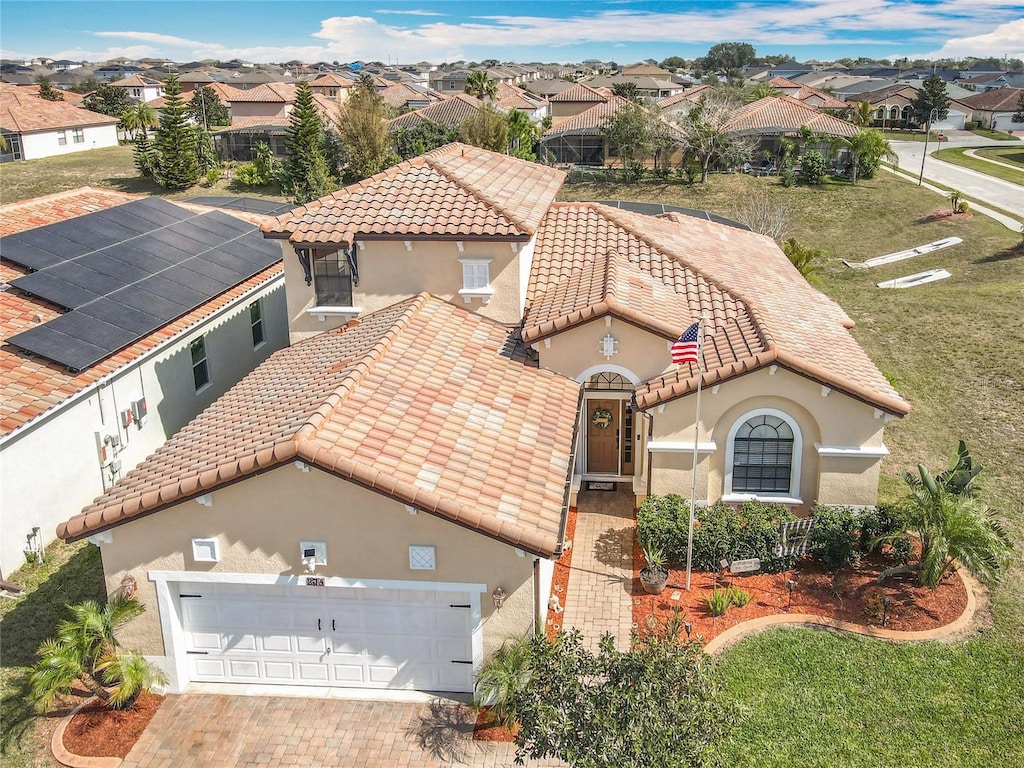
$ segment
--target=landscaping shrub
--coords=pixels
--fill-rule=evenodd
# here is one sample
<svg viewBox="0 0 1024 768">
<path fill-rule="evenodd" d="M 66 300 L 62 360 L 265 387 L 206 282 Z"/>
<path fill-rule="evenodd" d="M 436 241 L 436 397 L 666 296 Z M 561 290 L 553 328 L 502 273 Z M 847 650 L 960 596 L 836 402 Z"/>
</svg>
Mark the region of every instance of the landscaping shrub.
<svg viewBox="0 0 1024 768">
<path fill-rule="evenodd" d="M 724 616 L 732 604 L 732 599 L 731 590 L 725 589 L 722 590 L 714 589 L 711 594 L 705 597 L 704 599 L 712 616 L 717 617 Z"/>
<path fill-rule="evenodd" d="M 828 168 L 828 164 L 823 154 L 816 150 L 808 150 L 801 158 L 801 167 L 798 178 L 800 183 L 812 186 L 821 186 L 826 176 Z"/>
<path fill-rule="evenodd" d="M 751 596 L 749 592 L 734 586 L 728 589 L 731 604 L 739 608 L 745 607 L 751 601 Z"/>
<path fill-rule="evenodd" d="M 819 504 L 814 510 L 814 523 L 811 534 L 810 555 L 830 569 L 837 569 L 856 562 L 860 555 L 857 548 L 857 534 L 858 514 L 849 507 L 833 507 Z"/>
<path fill-rule="evenodd" d="M 871 509 L 864 510 L 859 514 L 858 521 L 859 525 L 858 548 L 863 553 L 875 552 L 880 548 L 879 539 L 888 538 L 905 531 L 907 527 L 904 515 L 897 507 L 883 504 Z M 909 540 L 904 534 L 903 538 L 909 551 Z"/>
<path fill-rule="evenodd" d="M 795 557 L 776 557 L 774 550 L 780 541 L 779 522 L 797 519 L 784 505 L 746 502 L 738 510 L 720 502 L 697 510 L 693 541 L 693 568 L 709 571 L 718 570 L 721 558 L 760 558 L 764 572 L 780 572 L 792 567 Z M 681 564 L 686 562 L 688 522 L 688 502 L 680 496 L 672 494 L 663 497 L 653 496 L 647 498 L 638 510 L 637 519 L 638 538 L 642 547 L 662 549 L 669 563 Z"/>
</svg>

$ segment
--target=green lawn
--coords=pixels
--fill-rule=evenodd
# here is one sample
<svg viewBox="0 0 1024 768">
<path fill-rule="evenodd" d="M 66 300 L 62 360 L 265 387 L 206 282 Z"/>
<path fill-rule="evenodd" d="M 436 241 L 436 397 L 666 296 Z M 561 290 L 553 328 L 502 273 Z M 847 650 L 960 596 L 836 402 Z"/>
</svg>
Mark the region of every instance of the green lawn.
<svg viewBox="0 0 1024 768">
<path fill-rule="evenodd" d="M 1024 142 L 1020 146 L 1014 147 L 994 147 L 980 148 L 975 152 L 979 156 L 983 156 L 1019 167 L 1024 172 Z"/>
<path fill-rule="evenodd" d="M 976 128 L 971 131 L 972 133 L 989 139 L 1001 141 L 1019 141 L 1019 136 L 1012 135 L 998 130 L 994 131 L 987 128 Z"/>
<path fill-rule="evenodd" d="M 892 453 L 883 464 L 882 497 L 890 500 L 902 492 L 895 472 L 923 462 L 938 469 L 962 436 L 985 469 L 985 494 L 1017 542 L 1024 542 L 1024 343 L 1020 309 L 1024 284 L 1024 249 L 1015 248 L 1020 238 L 982 215 L 952 224 L 927 220 L 929 214 L 948 205 L 942 197 L 885 173 L 857 184 L 833 183 L 820 190 L 782 188 L 774 181 L 735 175 L 713 176 L 707 189 L 677 185 L 575 185 L 562 191 L 565 199 L 639 199 L 734 214 L 739 200 L 762 184 L 794 206 L 788 235 L 831 254 L 820 288 L 838 301 L 857 323 L 852 333 L 915 408 L 908 417 L 889 424 L 885 440 Z M 1019 546 L 1014 567 L 992 594 L 993 626 L 982 635 L 960 644 L 895 645 L 810 630 L 777 630 L 747 639 L 723 655 L 727 697 L 744 708 L 736 737 L 727 745 L 726 764 L 748 766 L 981 766 L 1023 764 L 1021 683 L 1024 678 L 1024 579 Z M 962 237 L 962 245 L 864 272 L 847 269 L 839 259 L 862 260 L 951 236 Z M 901 291 L 876 289 L 874 283 L 941 266 L 954 275 L 946 281 Z"/>
<path fill-rule="evenodd" d="M 276 189 L 240 189 L 225 177 L 212 187 L 197 186 L 184 192 L 168 192 L 151 180 L 140 177 L 133 163 L 133 146 L 122 146 L 91 150 L 55 157 L 0 165 L 0 202 L 7 203 L 72 189 L 87 185 L 140 194 L 155 195 L 171 198 L 186 198 L 203 195 L 242 195 L 281 200 L 280 191 Z"/>
<path fill-rule="evenodd" d="M 932 154 L 938 159 L 958 165 L 1016 184 L 1024 185 L 1024 164 L 1019 171 L 989 162 L 978 157 L 972 157 L 965 154 L 969 148 L 949 148 L 940 150 Z M 1024 157 L 1024 149 L 1015 149 L 996 150 L 1000 152 L 1005 152 L 1009 160 L 993 154 L 986 155 L 1003 162 L 1013 162 L 1014 157 Z M 979 155 L 985 150 L 979 150 Z"/>
<path fill-rule="evenodd" d="M 43 566 L 27 566 L 6 578 L 26 587 L 24 595 L 19 600 L 0 599 L 0 764 L 7 768 L 46 768 L 57 765 L 49 753 L 49 739 L 57 720 L 52 717 L 36 717 L 26 697 L 28 666 L 34 662 L 35 651 L 43 640 L 54 635 L 59 622 L 70 615 L 65 606 L 89 599 L 105 599 L 99 549 L 84 543 L 69 546 L 57 541 L 48 548 Z"/>
</svg>

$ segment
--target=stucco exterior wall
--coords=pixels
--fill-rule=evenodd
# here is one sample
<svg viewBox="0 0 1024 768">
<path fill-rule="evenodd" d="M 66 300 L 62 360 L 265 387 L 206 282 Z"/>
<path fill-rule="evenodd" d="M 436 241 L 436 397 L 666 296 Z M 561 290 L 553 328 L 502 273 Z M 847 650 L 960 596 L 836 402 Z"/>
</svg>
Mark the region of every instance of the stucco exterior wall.
<svg viewBox="0 0 1024 768">
<path fill-rule="evenodd" d="M 635 376 L 637 383 L 663 373 L 670 365 L 670 341 L 618 319 L 608 317 L 595 320 L 533 344 L 539 355 L 541 366 L 570 378 L 576 379 L 585 372 L 596 367 L 608 370 L 625 369 Z M 600 352 L 603 338 L 610 334 L 617 342 L 617 353 L 608 358 Z"/>
<path fill-rule="evenodd" d="M 231 101 L 230 106 L 230 111 L 232 118 L 247 118 L 252 117 L 279 118 L 287 116 L 291 106 L 281 102 Z"/>
<path fill-rule="evenodd" d="M 804 502 L 797 509 L 806 510 L 814 502 L 870 505 L 876 503 L 880 456 L 860 455 L 833 457 L 820 456 L 818 446 L 885 450 L 882 441 L 885 418 L 871 406 L 836 391 L 828 391 L 816 382 L 781 368 L 772 373 L 766 368 L 704 390 L 702 394 L 699 444 L 714 443 L 714 452 L 702 450 L 699 463 L 697 499 L 713 502 L 721 498 L 725 489 L 729 432 L 745 414 L 760 409 L 775 409 L 788 415 L 799 427 L 802 441 L 799 498 Z M 653 408 L 653 443 L 691 445 L 694 440 L 695 395 L 668 402 L 663 411 Z M 651 489 L 654 494 L 677 493 L 688 495 L 691 484 L 692 452 L 683 450 L 659 452 L 654 455 Z"/>
<path fill-rule="evenodd" d="M 569 118 L 579 114 L 595 106 L 598 102 L 550 102 L 550 113 L 552 117 L 552 126 L 556 127 L 562 122 Z"/>
<path fill-rule="evenodd" d="M 125 645 L 152 656 L 164 655 L 155 586 L 146 575 L 151 571 L 179 571 L 303 575 L 299 541 L 325 541 L 328 563 L 316 569 L 317 576 L 353 578 L 479 583 L 488 585 L 481 599 L 485 655 L 496 649 L 509 634 L 527 632 L 534 624 L 533 556 L 519 556 L 514 548 L 424 512 L 410 514 L 403 504 L 312 467 L 304 472 L 291 463 L 213 492 L 211 508 L 191 500 L 112 529 L 112 541 L 102 545 L 102 556 L 108 592 L 117 589 L 126 573 L 138 580 L 138 597 L 146 606 L 146 612 L 126 626 L 120 636 Z M 221 560 L 216 563 L 196 563 L 191 556 L 192 537 L 217 537 Z M 409 566 L 409 545 L 435 545 L 437 570 L 412 570 Z M 500 611 L 495 610 L 489 593 L 499 584 L 509 595 Z"/>
<path fill-rule="evenodd" d="M 156 449 L 185 424 L 274 351 L 288 344 L 283 280 L 279 277 L 165 346 L 141 358 L 83 392 L 81 396 L 56 407 L 0 441 L 0 565 L 6 575 L 24 563 L 25 536 L 38 525 L 44 545 L 54 540 L 56 526 L 77 512 Z M 205 332 L 211 384 L 196 394 L 193 378 L 189 342 Z M 114 451 L 121 464 L 120 473 L 100 466 L 95 433 L 117 436 L 121 446 Z M 253 348 L 248 306 L 257 299 L 262 299 L 265 341 L 258 349 Z M 120 413 L 144 396 L 149 413 L 143 426 L 122 426 Z"/>
<path fill-rule="evenodd" d="M 73 128 L 65 129 L 66 144 L 62 146 L 58 141 L 58 131 L 51 131 L 22 134 L 23 159 L 27 160 L 68 154 L 98 148 L 117 146 L 118 142 L 116 125 L 83 127 L 84 142 L 74 143 Z"/>
<path fill-rule="evenodd" d="M 405 241 L 359 241 L 357 245 L 359 284 L 353 287 L 353 305 L 365 314 L 384 308 L 424 291 L 469 310 L 510 325 L 518 323 L 521 317 L 525 288 L 524 274 L 528 275 L 533 243 L 463 241 L 461 252 L 456 241 L 410 240 L 411 250 L 406 247 Z M 290 243 L 281 240 L 285 264 L 290 329 L 293 342 L 343 325 L 359 313 L 313 313 L 306 311 L 316 306 L 315 285 L 306 286 L 303 270 Z M 458 259 L 490 259 L 489 269 L 490 285 L 494 292 L 486 303 L 478 296 L 465 296 L 458 294 L 463 285 L 463 265 Z"/>
</svg>

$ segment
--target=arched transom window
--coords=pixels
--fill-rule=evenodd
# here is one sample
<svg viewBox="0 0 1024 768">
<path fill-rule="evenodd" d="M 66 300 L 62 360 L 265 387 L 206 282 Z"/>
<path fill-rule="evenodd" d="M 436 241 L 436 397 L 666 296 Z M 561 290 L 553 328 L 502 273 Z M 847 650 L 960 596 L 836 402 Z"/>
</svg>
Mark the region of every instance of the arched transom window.
<svg viewBox="0 0 1024 768">
<path fill-rule="evenodd" d="M 585 388 L 589 390 L 632 390 L 634 387 L 627 379 L 618 373 L 608 372 L 599 372 L 590 377 L 586 383 Z"/>
<path fill-rule="evenodd" d="M 794 495 L 798 489 L 793 488 L 796 435 L 792 426 L 786 419 L 771 413 L 760 413 L 746 419 L 736 428 L 731 447 L 732 468 L 731 477 L 731 493 L 741 493 Z"/>
</svg>

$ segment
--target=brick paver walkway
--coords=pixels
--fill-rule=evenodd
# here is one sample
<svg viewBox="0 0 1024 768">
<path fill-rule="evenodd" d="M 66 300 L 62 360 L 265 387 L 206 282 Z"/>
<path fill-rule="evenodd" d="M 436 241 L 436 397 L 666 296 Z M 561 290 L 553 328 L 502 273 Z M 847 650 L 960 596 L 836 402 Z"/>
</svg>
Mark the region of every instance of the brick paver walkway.
<svg viewBox="0 0 1024 768">
<path fill-rule="evenodd" d="M 426 768 L 463 764 L 475 768 L 494 768 L 514 765 L 515 748 L 510 744 L 471 741 L 473 714 L 468 707 L 442 698 L 431 704 L 349 700 L 183 694 L 168 696 L 120 768 L 345 768 L 419 766 Z M 561 766 L 558 762 L 541 762 L 530 766 Z"/>
<path fill-rule="evenodd" d="M 632 546 L 635 524 L 633 512 L 635 498 L 628 484 L 619 484 L 617 492 L 581 491 L 578 498 L 578 512 L 563 623 L 564 628 L 577 628 L 582 632 L 585 645 L 595 650 L 603 633 L 609 632 L 616 638 L 617 649 L 628 650 L 632 620 L 632 599 L 629 590 L 632 578 Z"/>
</svg>

